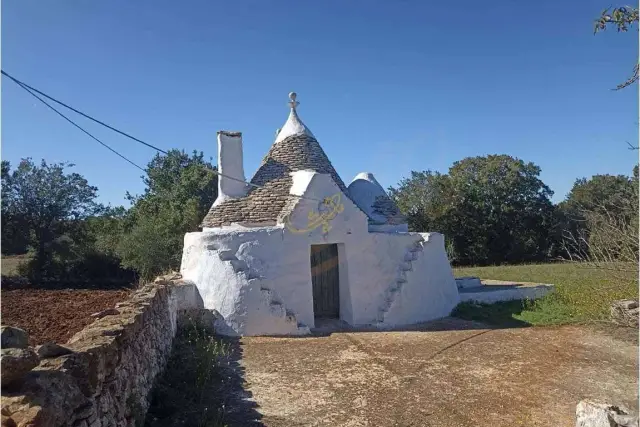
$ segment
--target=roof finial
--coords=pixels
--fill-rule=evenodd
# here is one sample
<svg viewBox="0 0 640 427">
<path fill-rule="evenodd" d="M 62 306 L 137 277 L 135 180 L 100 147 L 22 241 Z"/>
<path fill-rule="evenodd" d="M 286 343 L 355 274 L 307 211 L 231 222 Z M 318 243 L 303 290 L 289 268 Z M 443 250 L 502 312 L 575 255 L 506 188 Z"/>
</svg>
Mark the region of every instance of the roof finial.
<svg viewBox="0 0 640 427">
<path fill-rule="evenodd" d="M 297 95 L 295 92 L 290 92 L 289 95 L 290 102 L 289 103 L 291 109 L 295 110 L 296 108 L 299 104 L 300 103 L 296 101 Z"/>
<path fill-rule="evenodd" d="M 299 104 L 300 103 L 296 101 L 297 95 L 295 92 L 289 93 L 289 105 L 291 109 L 287 120 L 283 127 L 278 132 L 276 138 L 275 143 L 279 142 L 292 135 L 306 135 L 315 138 L 309 129 L 303 123 L 298 116 L 296 109 Z"/>
</svg>

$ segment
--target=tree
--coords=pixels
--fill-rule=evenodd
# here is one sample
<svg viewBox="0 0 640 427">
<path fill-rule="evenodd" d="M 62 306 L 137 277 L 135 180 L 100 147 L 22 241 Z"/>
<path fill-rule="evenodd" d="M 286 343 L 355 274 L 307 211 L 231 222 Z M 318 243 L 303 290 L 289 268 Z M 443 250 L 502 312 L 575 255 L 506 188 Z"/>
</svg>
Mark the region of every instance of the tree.
<svg viewBox="0 0 640 427">
<path fill-rule="evenodd" d="M 629 28 L 638 23 L 639 15 L 638 7 L 626 6 L 624 7 L 608 8 L 603 10 L 599 18 L 595 20 L 594 34 L 606 30 L 607 27 L 614 26 L 618 32 L 627 32 Z M 623 83 L 618 85 L 614 90 L 619 90 L 629 86 L 638 81 L 639 75 L 639 65 L 637 61 L 633 68 L 632 75 Z"/>
<path fill-rule="evenodd" d="M 89 185 L 86 179 L 77 173 L 66 173 L 65 169 L 75 166 L 69 163 L 47 164 L 44 159 L 38 166 L 29 158 L 22 160 L 16 169 L 12 171 L 8 162 L 2 164 L 2 216 L 7 215 L 10 224 L 20 223 L 21 228 L 20 232 L 34 250 L 34 258 L 32 264 L 33 279 L 40 280 L 49 270 L 55 255 L 62 253 L 68 248 L 69 241 L 79 222 L 100 211 L 101 207 L 95 201 L 97 188 Z M 3 238 L 7 230 L 10 234 L 12 229 L 6 230 L 3 222 Z"/>
<path fill-rule="evenodd" d="M 638 166 L 635 165 L 632 178 L 622 175 L 596 175 L 588 180 L 584 178 L 577 180 L 567 198 L 560 206 L 567 218 L 563 235 L 565 255 L 569 260 L 578 261 L 599 269 L 606 269 L 618 279 L 629 280 L 629 272 L 636 273 L 632 276 L 637 279 L 639 250 L 638 243 Z"/>
<path fill-rule="evenodd" d="M 397 189 L 392 187 L 388 189 L 390 197 L 395 200 L 400 210 L 407 216 L 410 231 L 440 230 L 446 228 L 447 213 L 450 207 L 448 186 L 450 187 L 449 176 L 428 170 L 421 172 L 412 171 L 410 178 L 401 179 Z"/>
<path fill-rule="evenodd" d="M 546 259 L 552 247 L 550 240 L 554 219 L 554 208 L 550 200 L 553 193 L 539 178 L 540 167 L 506 155 L 491 155 L 484 157 L 467 158 L 454 163 L 447 175 L 434 174 L 428 171 L 420 173 L 412 172 L 412 178 L 402 181 L 397 189 L 391 188 L 390 193 L 404 213 L 408 215 L 412 226 L 429 226 L 428 230 L 442 232 L 447 239 L 449 252 L 455 254 L 455 260 L 462 264 L 494 264 L 541 260 Z"/>
<path fill-rule="evenodd" d="M 637 182 L 637 177 L 633 178 L 625 175 L 594 175 L 590 179 L 582 178 L 576 180 L 566 199 L 562 204 L 562 207 L 568 214 L 580 217 L 580 212 L 597 210 L 604 211 L 611 211 L 620 209 L 621 201 L 633 199 L 635 197 L 634 178 Z"/>
<path fill-rule="evenodd" d="M 121 257 L 123 266 L 136 269 L 143 278 L 150 278 L 168 269 L 178 269 L 181 259 L 184 236 L 186 232 L 197 231 L 200 223 L 217 196 L 217 180 L 216 169 L 210 162 L 205 161 L 202 153 L 193 152 L 191 157 L 183 151 L 172 150 L 166 155 L 156 155 L 146 168 L 147 176 L 143 179 L 147 187 L 141 196 L 127 195 L 133 205 L 123 220 L 123 233 L 117 245 L 117 253 Z"/>
<path fill-rule="evenodd" d="M 8 185 L 10 173 L 10 163 L 7 161 L 2 161 L 2 167 L 1 171 L 2 181 L 2 196 L 1 213 L 0 217 L 2 234 L 1 239 L 1 246 L 2 254 L 9 255 L 24 254 L 28 251 L 29 245 L 29 230 L 22 217 L 9 209 L 10 206 L 6 203 L 9 187 Z"/>
</svg>

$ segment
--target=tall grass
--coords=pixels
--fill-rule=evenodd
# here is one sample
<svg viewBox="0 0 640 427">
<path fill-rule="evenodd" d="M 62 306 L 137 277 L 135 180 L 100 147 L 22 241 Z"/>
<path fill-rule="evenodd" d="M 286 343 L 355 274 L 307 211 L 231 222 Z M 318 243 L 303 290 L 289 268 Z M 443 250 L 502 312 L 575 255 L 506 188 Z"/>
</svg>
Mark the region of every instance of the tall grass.
<svg viewBox="0 0 640 427">
<path fill-rule="evenodd" d="M 152 393 L 151 404 L 146 417 L 146 426 L 151 427 L 181 425 L 197 427 L 221 427 L 226 425 L 224 419 L 224 403 L 218 399 L 218 394 L 215 390 L 223 375 L 222 371 L 226 365 L 230 347 L 215 337 L 212 329 L 197 321 L 191 320 L 180 325 L 175 338 L 172 353 L 163 374 L 159 379 Z"/>
</svg>

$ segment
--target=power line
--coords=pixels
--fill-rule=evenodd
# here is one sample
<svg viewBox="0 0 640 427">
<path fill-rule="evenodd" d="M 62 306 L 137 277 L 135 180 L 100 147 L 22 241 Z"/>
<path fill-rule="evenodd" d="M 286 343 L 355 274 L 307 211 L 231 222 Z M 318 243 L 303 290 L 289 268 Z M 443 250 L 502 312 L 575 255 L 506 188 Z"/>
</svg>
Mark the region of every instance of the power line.
<svg viewBox="0 0 640 427">
<path fill-rule="evenodd" d="M 65 103 L 23 82 L 12 76 L 4 70 L 0 70 L 1 74 L 7 77 L 24 89 L 75 126 L 79 128 L 84 132 L 121 157 L 130 163 L 144 171 L 144 169 L 132 162 L 103 143 L 69 119 L 41 98 L 34 93 L 35 92 L 91 120 L 107 128 L 133 140 L 158 151 L 164 154 L 168 154 L 168 152 L 141 140 L 108 124 L 76 109 Z M 224 175 L 213 169 L 214 174 L 235 181 L 257 188 L 261 188 L 263 187 L 237 178 Z"/>
<path fill-rule="evenodd" d="M 0 70 L 1 73 L 21 86 L 39 94 L 54 102 L 67 108 L 84 117 L 89 119 L 118 133 L 144 145 L 148 147 L 156 150 L 164 154 L 169 154 L 164 150 L 143 141 L 125 132 L 119 130 L 93 117 L 78 110 L 63 102 L 58 100 L 35 88 L 13 77 L 3 70 Z"/>
<path fill-rule="evenodd" d="M 168 152 L 153 145 L 145 142 L 101 121 L 66 104 L 27 84 L 10 75 L 5 70 L 0 70 L 1 74 L 9 78 L 15 83 L 70 123 L 82 131 L 96 141 L 129 163 L 146 173 L 145 169 L 136 164 L 91 134 L 48 103 L 36 94 L 39 94 L 54 102 L 67 108 L 82 116 L 91 120 L 111 130 L 164 154 L 169 154 Z M 263 186 L 259 185 L 220 173 L 216 170 L 211 171 L 216 175 L 231 180 L 242 183 L 255 188 L 266 188 Z M 297 195 L 290 194 L 290 196 L 297 198 L 320 202 L 325 202 L 323 200 Z"/>
<path fill-rule="evenodd" d="M 67 121 L 90 137 L 97 142 L 132 165 L 146 173 L 145 169 L 138 165 L 134 162 L 118 152 L 103 142 L 66 116 L 44 100 L 35 93 L 28 87 L 21 82 L 14 79 L 2 71 L 2 73 L 6 75 L 10 78 L 17 84 L 30 94 Z"/>
</svg>

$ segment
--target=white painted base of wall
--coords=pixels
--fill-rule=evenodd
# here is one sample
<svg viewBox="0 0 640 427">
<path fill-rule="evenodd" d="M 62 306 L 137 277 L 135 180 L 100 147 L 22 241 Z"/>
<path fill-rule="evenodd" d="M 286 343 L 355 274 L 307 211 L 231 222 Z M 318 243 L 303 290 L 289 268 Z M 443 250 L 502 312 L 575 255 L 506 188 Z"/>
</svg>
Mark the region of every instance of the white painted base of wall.
<svg viewBox="0 0 640 427">
<path fill-rule="evenodd" d="M 480 279 L 477 277 L 461 277 L 456 279 L 455 278 L 458 289 L 462 289 L 478 287 L 483 286 Z"/>
<path fill-rule="evenodd" d="M 535 286 L 524 285 L 520 286 L 513 284 L 495 285 L 483 285 L 479 287 L 460 289 L 460 299 L 464 302 L 474 302 L 490 304 L 503 301 L 519 300 L 528 299 L 532 300 L 540 298 L 546 295 L 554 290 L 554 285 L 548 284 L 542 284 Z"/>
<path fill-rule="evenodd" d="M 316 240 L 294 235 L 281 227 L 265 227 L 251 230 L 221 230 L 186 234 L 181 271 L 183 278 L 195 282 L 207 309 L 216 310 L 220 315 L 216 325 L 218 332 L 224 335 L 307 335 L 315 325 L 309 253 L 311 244 L 316 244 Z M 350 234 L 345 234 L 344 243 L 339 243 L 340 305 L 340 319 L 352 326 L 375 325 L 381 329 L 414 324 L 447 316 L 460 300 L 454 278 L 445 253 L 443 236 L 437 233 L 365 233 L 365 239 L 359 238 L 349 239 Z"/>
<path fill-rule="evenodd" d="M 318 244 L 338 244 L 340 320 L 350 325 L 400 326 L 423 322 L 447 316 L 460 300 L 457 287 L 444 247 L 444 237 L 438 233 L 370 232 L 368 218 L 340 189 L 329 175 L 300 170 L 293 174 L 292 193 L 306 197 L 296 201 L 287 220 L 288 226 L 280 225 L 249 228 L 236 227 L 211 229 L 185 235 L 181 272 L 184 279 L 193 281 L 198 287 L 206 308 L 216 310 L 225 322 L 219 325 L 219 333 L 230 335 L 306 335 L 315 325 L 310 258 L 310 246 Z M 329 227 L 316 226 L 309 229 L 309 213 L 318 211 L 318 201 L 342 193 L 340 200 L 344 209 L 330 221 Z"/>
</svg>

